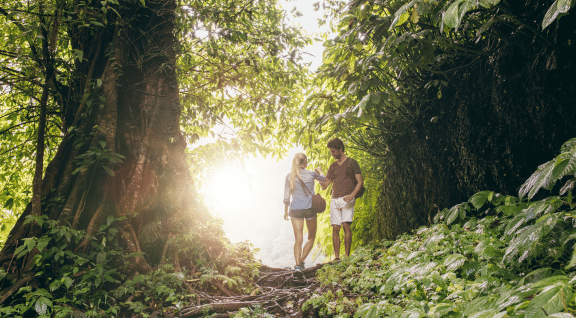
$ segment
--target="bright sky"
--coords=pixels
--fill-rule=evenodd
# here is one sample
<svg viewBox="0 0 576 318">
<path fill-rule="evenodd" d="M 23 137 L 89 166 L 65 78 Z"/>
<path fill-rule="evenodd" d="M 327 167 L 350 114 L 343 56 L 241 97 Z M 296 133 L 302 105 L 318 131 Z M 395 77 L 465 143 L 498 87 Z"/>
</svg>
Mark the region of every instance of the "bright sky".
<svg viewBox="0 0 576 318">
<path fill-rule="evenodd" d="M 225 220 L 224 229 L 229 239 L 233 242 L 250 241 L 255 247 L 260 249 L 259 258 L 267 265 L 277 267 L 294 267 L 293 249 L 294 237 L 291 222 L 283 219 L 284 210 L 283 195 L 285 178 L 291 168 L 292 159 L 296 153 L 304 151 L 300 148 L 293 148 L 287 155 L 284 160 L 278 162 L 272 158 L 265 159 L 261 157 L 246 159 L 244 171 L 224 167 L 212 181 L 207 192 L 214 194 L 207 198 L 215 213 Z M 281 0 L 280 4 L 287 11 L 292 23 L 299 25 L 310 34 L 322 32 L 317 23 L 317 19 L 321 18 L 321 13 L 313 10 L 313 1 L 306 0 L 290 1 Z M 322 43 L 316 43 L 304 50 L 312 55 L 304 55 L 308 62 L 312 62 L 311 69 L 315 70 L 321 63 L 323 48 Z M 323 261 L 321 256 L 313 262 L 313 254 L 306 259 L 307 266 Z M 302 17 L 293 17 L 290 13 L 294 7 L 302 13 Z"/>
</svg>

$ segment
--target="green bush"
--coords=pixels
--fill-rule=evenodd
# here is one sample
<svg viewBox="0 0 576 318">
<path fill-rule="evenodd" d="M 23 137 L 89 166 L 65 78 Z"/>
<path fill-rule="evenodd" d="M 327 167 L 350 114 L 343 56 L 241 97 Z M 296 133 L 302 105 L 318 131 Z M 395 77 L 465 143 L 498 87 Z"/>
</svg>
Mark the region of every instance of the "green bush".
<svg viewBox="0 0 576 318">
<path fill-rule="evenodd" d="M 520 197 L 498 194 L 491 191 L 482 191 L 472 196 L 468 201 L 439 212 L 434 219 L 436 223 L 400 237 L 395 241 L 383 241 L 358 249 L 355 254 L 334 265 L 326 266 L 317 274 L 327 292 L 314 295 L 304 305 L 303 309 L 311 315 L 347 317 L 347 313 L 332 309 L 356 303 L 354 317 L 504 317 L 572 317 L 576 312 L 576 272 L 573 268 L 576 263 L 576 228 L 576 205 L 573 201 L 572 192 L 576 171 L 576 138 L 565 143 L 558 157 L 541 166 L 521 188 Z M 531 198 L 542 188 L 553 190 L 557 182 L 561 182 L 560 195 L 551 195 L 532 202 L 524 196 Z M 342 289 L 352 293 L 345 297 L 332 291 Z"/>
</svg>

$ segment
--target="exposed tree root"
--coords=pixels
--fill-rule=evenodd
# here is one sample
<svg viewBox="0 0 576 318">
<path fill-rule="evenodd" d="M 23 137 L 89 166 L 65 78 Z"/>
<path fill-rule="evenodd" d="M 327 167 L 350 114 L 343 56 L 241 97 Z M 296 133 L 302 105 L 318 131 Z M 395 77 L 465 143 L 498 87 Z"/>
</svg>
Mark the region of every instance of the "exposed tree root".
<svg viewBox="0 0 576 318">
<path fill-rule="evenodd" d="M 212 282 L 215 287 L 223 294 L 228 297 L 236 296 L 238 295 L 234 293 L 223 286 L 220 282 L 215 279 L 213 279 Z"/>
<path fill-rule="evenodd" d="M 0 305 L 2 304 L 23 286 L 30 281 L 35 278 L 35 273 L 31 273 L 26 276 L 18 281 L 12 286 L 2 295 L 0 297 Z"/>
<path fill-rule="evenodd" d="M 255 295 L 234 295 L 217 282 L 213 281 L 221 294 L 226 296 L 216 295 L 209 295 L 205 293 L 199 295 L 202 299 L 203 304 L 184 308 L 178 313 L 171 317 L 191 318 L 214 314 L 216 315 L 210 317 L 230 317 L 242 308 L 249 307 L 260 306 L 265 309 L 268 313 L 275 314 L 282 317 L 303 317 L 299 309 L 304 301 L 306 295 L 319 289 L 320 287 L 315 278 L 316 271 L 326 264 L 319 264 L 315 266 L 299 272 L 289 269 L 272 268 L 267 266 L 260 267 L 260 275 L 256 282 L 261 294 Z M 218 288 L 218 284 L 225 289 L 225 291 Z"/>
</svg>

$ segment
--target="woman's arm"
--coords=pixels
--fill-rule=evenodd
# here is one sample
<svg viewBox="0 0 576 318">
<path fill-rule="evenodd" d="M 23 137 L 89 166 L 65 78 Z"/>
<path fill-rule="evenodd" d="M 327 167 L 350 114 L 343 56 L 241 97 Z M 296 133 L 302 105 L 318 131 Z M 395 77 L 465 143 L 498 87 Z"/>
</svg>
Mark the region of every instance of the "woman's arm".
<svg viewBox="0 0 576 318">
<path fill-rule="evenodd" d="M 285 208 L 284 219 L 287 220 L 288 220 L 288 208 L 290 204 L 290 188 L 288 175 L 285 180 L 285 184 L 284 195 L 283 204 L 284 202 Z"/>
<path fill-rule="evenodd" d="M 285 180 L 285 186 L 284 193 L 283 202 L 285 205 L 289 205 L 290 203 L 290 197 L 291 193 L 290 192 L 290 187 L 288 175 Z"/>
<path fill-rule="evenodd" d="M 321 167 L 318 167 L 313 170 L 322 178 L 318 178 L 319 183 L 323 191 L 324 190 L 329 186 L 329 185 L 333 181 L 324 176 L 324 175 Z"/>
</svg>

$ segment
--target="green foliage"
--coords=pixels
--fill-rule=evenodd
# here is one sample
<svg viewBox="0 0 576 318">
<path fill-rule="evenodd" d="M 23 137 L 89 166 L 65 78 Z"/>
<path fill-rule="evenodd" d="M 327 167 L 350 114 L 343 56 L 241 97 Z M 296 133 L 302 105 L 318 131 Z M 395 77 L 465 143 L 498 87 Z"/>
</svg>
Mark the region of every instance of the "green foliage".
<svg viewBox="0 0 576 318">
<path fill-rule="evenodd" d="M 92 147 L 86 152 L 76 157 L 77 160 L 78 168 L 71 173 L 74 174 L 91 169 L 97 170 L 97 168 L 101 168 L 107 173 L 111 176 L 115 176 L 110 166 L 121 162 L 126 157 L 117 153 L 113 153 L 110 149 L 106 149 L 106 141 L 99 141 L 98 146 Z"/>
<path fill-rule="evenodd" d="M 145 317 L 150 313 L 150 308 L 157 306 L 165 307 L 167 311 L 176 312 L 185 306 L 195 305 L 200 296 L 191 293 L 187 281 L 209 290 L 215 289 L 209 282 L 213 279 L 219 280 L 229 289 L 243 293 L 251 293 L 256 287 L 251 284 L 257 275 L 260 264 L 256 262 L 251 244 L 246 243 L 226 246 L 222 251 L 212 250 L 207 255 L 200 253 L 198 249 L 206 249 L 210 239 L 222 240 L 222 233 L 206 225 L 206 234 L 199 229 L 198 235 L 191 233 L 172 243 L 180 245 L 180 253 L 187 259 L 192 258 L 198 268 L 185 268 L 181 271 L 175 271 L 172 265 L 162 265 L 149 274 L 139 274 L 126 278 L 122 273 L 123 266 L 130 266 L 131 256 L 117 246 L 118 236 L 117 220 L 110 215 L 94 237 L 87 237 L 83 232 L 59 225 L 56 221 L 48 220 L 46 216 L 39 217 L 31 216 L 25 222 L 33 222 L 48 229 L 48 234 L 39 238 L 25 238 L 14 253 L 14 258 L 31 257 L 33 264 L 31 269 L 35 277 L 41 284 L 35 287 L 22 287 L 10 304 L 0 307 L 1 317 L 21 317 L 33 311 L 40 317 L 69 317 L 70 315 L 88 317 L 116 316 L 122 313 L 131 313 Z M 76 252 L 66 247 L 75 246 L 87 239 L 92 248 L 89 253 Z M 6 285 L 14 284 L 13 278 L 6 271 L 0 270 L 0 280 Z M 210 237 L 209 233 L 215 233 Z"/>
<path fill-rule="evenodd" d="M 492 111 L 489 103 L 460 107 L 458 94 L 490 94 L 489 85 L 504 86 L 489 79 L 493 76 L 484 70 L 493 68 L 491 63 L 506 54 L 508 46 L 543 46 L 541 54 L 552 61 L 557 57 L 547 53 L 558 47 L 568 48 L 573 39 L 563 38 L 559 28 L 541 28 L 543 22 L 558 21 L 557 17 L 545 18 L 546 9 L 555 10 L 559 4 L 550 2 L 483 0 L 450 0 L 446 1 L 410 0 L 356 1 L 326 1 L 322 4 L 327 8 L 326 23 L 330 23 L 334 37 L 326 41 L 323 64 L 315 75 L 302 112 L 308 124 L 298 132 L 298 141 L 326 167 L 331 159 L 322 155 L 325 150 L 325 141 L 337 136 L 344 140 L 351 157 L 361 157 L 366 179 L 376 181 L 380 201 L 370 213 L 377 216 L 376 224 L 357 224 L 362 228 L 372 225 L 370 235 L 361 237 L 365 242 L 380 237 L 390 237 L 430 221 L 439 206 L 452 205 L 470 194 L 470 178 L 476 178 L 474 168 L 465 165 L 478 165 L 482 151 L 474 152 L 478 147 L 467 148 L 469 140 L 479 137 L 478 122 L 489 117 L 467 118 L 468 114 L 476 113 L 484 115 Z M 503 165 L 485 173 L 500 177 L 488 177 L 486 182 L 502 183 L 513 173 L 517 176 L 520 163 L 513 168 Z M 486 88 L 462 84 L 465 78 L 486 78 Z M 513 118 L 509 103 L 494 106 Z M 481 141 L 505 138 L 491 132 Z M 505 118 L 501 131 L 506 131 L 512 119 Z M 563 0 L 562 12 L 572 6 Z M 485 151 L 498 151 L 488 144 Z M 567 22 L 565 32 L 573 33 Z M 534 61 L 543 58 L 535 52 Z M 453 209 L 451 217 L 456 217 L 458 212 Z M 545 68 L 556 68 L 549 62 Z M 496 70 L 498 78 L 505 75 Z M 471 134 L 458 135 L 461 130 Z M 482 178 L 477 178 L 481 190 Z M 452 183 L 450 190 L 444 183 Z M 535 69 L 527 67 L 529 73 Z M 566 56 L 574 56 L 566 51 Z"/>
<path fill-rule="evenodd" d="M 10 232 L 10 231 L 16 222 L 18 218 L 12 211 L 3 209 L 0 213 L 0 248 L 2 248 Z"/>
<path fill-rule="evenodd" d="M 576 313 L 575 272 L 576 257 L 575 238 L 576 206 L 572 201 L 572 190 L 568 189 L 566 195 L 552 196 L 532 202 L 516 197 L 497 194 L 491 191 L 482 191 L 472 196 L 469 201 L 441 211 L 435 218 L 435 224 L 401 236 L 395 241 L 376 242 L 356 250 L 354 254 L 338 263 L 322 268 L 317 276 L 328 291 L 313 295 L 303 306 L 304 311 L 322 316 L 337 316 L 343 314 L 333 308 L 355 304 L 347 313 L 354 313 L 354 317 L 378 317 L 382 316 L 401 317 L 415 316 L 444 317 L 572 317 Z M 574 140 L 563 145 L 562 157 Z M 334 294 L 339 290 L 350 291 L 348 295 Z"/>
<path fill-rule="evenodd" d="M 572 139 L 563 144 L 561 149 L 561 153 L 554 159 L 538 167 L 538 168 L 522 186 L 519 192 L 521 198 L 528 195 L 528 199 L 532 199 L 537 192 L 543 188 L 549 190 L 551 190 L 558 181 L 567 176 L 572 176 L 562 187 L 559 194 L 563 195 L 572 190 L 576 181 L 576 139 Z"/>
<path fill-rule="evenodd" d="M 284 18 L 285 13 L 276 1 L 210 0 L 206 1 L 190 1 L 183 6 L 178 17 L 180 44 L 178 67 L 182 108 L 181 125 L 183 132 L 191 144 L 205 137 L 213 142 L 202 145 L 194 145 L 189 155 L 196 181 L 201 183 L 208 179 L 209 174 L 223 164 L 238 161 L 250 154 L 261 154 L 279 157 L 292 146 L 288 141 L 292 139 L 295 127 L 299 124 L 299 110 L 308 82 L 308 71 L 302 60 L 302 48 L 312 41 L 299 29 L 288 25 Z"/>
<path fill-rule="evenodd" d="M 32 179 L 35 165 L 35 143 L 37 135 L 37 123 L 40 111 L 39 104 L 43 86 L 46 82 L 45 70 L 42 64 L 41 50 L 42 42 L 45 38 L 42 34 L 42 27 L 38 20 L 39 2 L 27 3 L 20 1 L 0 1 L 0 22 L 2 26 L 0 62 L 4 67 L 0 71 L 0 157 L 4 163 L 0 169 L 0 205 L 9 210 L 18 217 L 30 200 Z M 48 101 L 48 116 L 46 132 L 47 137 L 45 147 L 44 168 L 49 163 L 55 153 L 62 136 L 60 129 L 63 125 L 56 106 L 51 98 Z M 60 81 L 67 82 L 66 70 L 71 70 L 70 48 L 66 44 L 69 38 L 63 33 L 54 44 L 53 49 L 58 49 L 60 56 L 53 62 Z M 57 3 L 44 3 L 43 9 L 45 14 L 50 15 L 55 14 Z"/>
<path fill-rule="evenodd" d="M 177 3 L 176 30 L 179 42 L 174 44 L 177 52 L 176 70 L 181 98 L 181 129 L 190 145 L 202 137 L 214 136 L 219 142 L 189 151 L 197 181 L 202 183 L 204 170 L 210 170 L 227 160 L 258 152 L 279 156 L 289 145 L 275 140 L 289 139 L 306 83 L 307 67 L 302 63 L 301 48 L 312 41 L 298 29 L 287 25 L 282 8 L 274 1 L 250 1 L 240 0 L 218 1 L 190 0 Z M 0 158 L 5 164 L 0 169 L 0 205 L 18 216 L 29 202 L 35 156 L 36 126 L 43 90 L 48 92 L 45 168 L 53 157 L 64 135 L 78 132 L 78 119 L 91 116 L 108 101 L 102 92 L 106 79 L 100 78 L 102 70 L 90 71 L 93 78 L 85 79 L 97 51 L 96 40 L 89 45 L 90 40 L 104 34 L 121 38 L 126 30 L 126 12 L 132 12 L 145 2 L 107 0 L 103 1 L 84 1 L 79 5 L 61 0 L 28 2 L 1 0 L 0 4 L 1 44 L 0 60 L 4 66 L 0 71 Z M 87 167 L 87 163 L 96 163 L 108 174 L 115 173 L 106 164 L 114 158 L 102 158 L 104 148 L 95 144 L 91 154 L 79 161 L 80 167 Z M 140 62 L 152 59 L 162 53 L 150 51 L 142 55 Z M 108 57 L 115 48 L 111 46 L 102 50 Z M 53 69 L 54 76 L 48 76 L 48 69 Z M 217 132 L 214 127 L 220 127 L 225 131 Z"/>
<path fill-rule="evenodd" d="M 25 222 L 34 222 L 48 230 L 48 234 L 39 238 L 25 238 L 14 254 L 15 258 L 30 257 L 33 264 L 31 268 L 34 277 L 43 283 L 36 288 L 28 287 L 22 287 L 11 304 L 0 307 L 0 312 L 6 317 L 19 317 L 33 309 L 40 317 L 47 316 L 65 317 L 79 310 L 89 317 L 98 317 L 102 315 L 115 315 L 119 312 L 120 308 L 112 298 L 109 289 L 123 279 L 116 262 L 128 260 L 128 256 L 123 256 L 115 243 L 118 232 L 113 223 L 119 220 L 111 216 L 107 218 L 106 224 L 101 226 L 95 237 L 88 237 L 82 232 L 66 226 L 60 226 L 56 221 L 48 220 L 46 216 L 29 216 Z M 70 251 L 66 248 L 71 245 L 76 245 L 86 239 L 93 248 L 88 254 Z M 11 276 L 4 271 L 3 275 L 3 283 L 9 285 L 13 283 Z"/>
<path fill-rule="evenodd" d="M 232 316 L 234 318 L 271 318 L 275 317 L 274 315 L 266 313 L 266 312 L 260 305 L 256 305 L 254 309 L 245 307 L 240 309 L 237 313 Z"/>
</svg>

